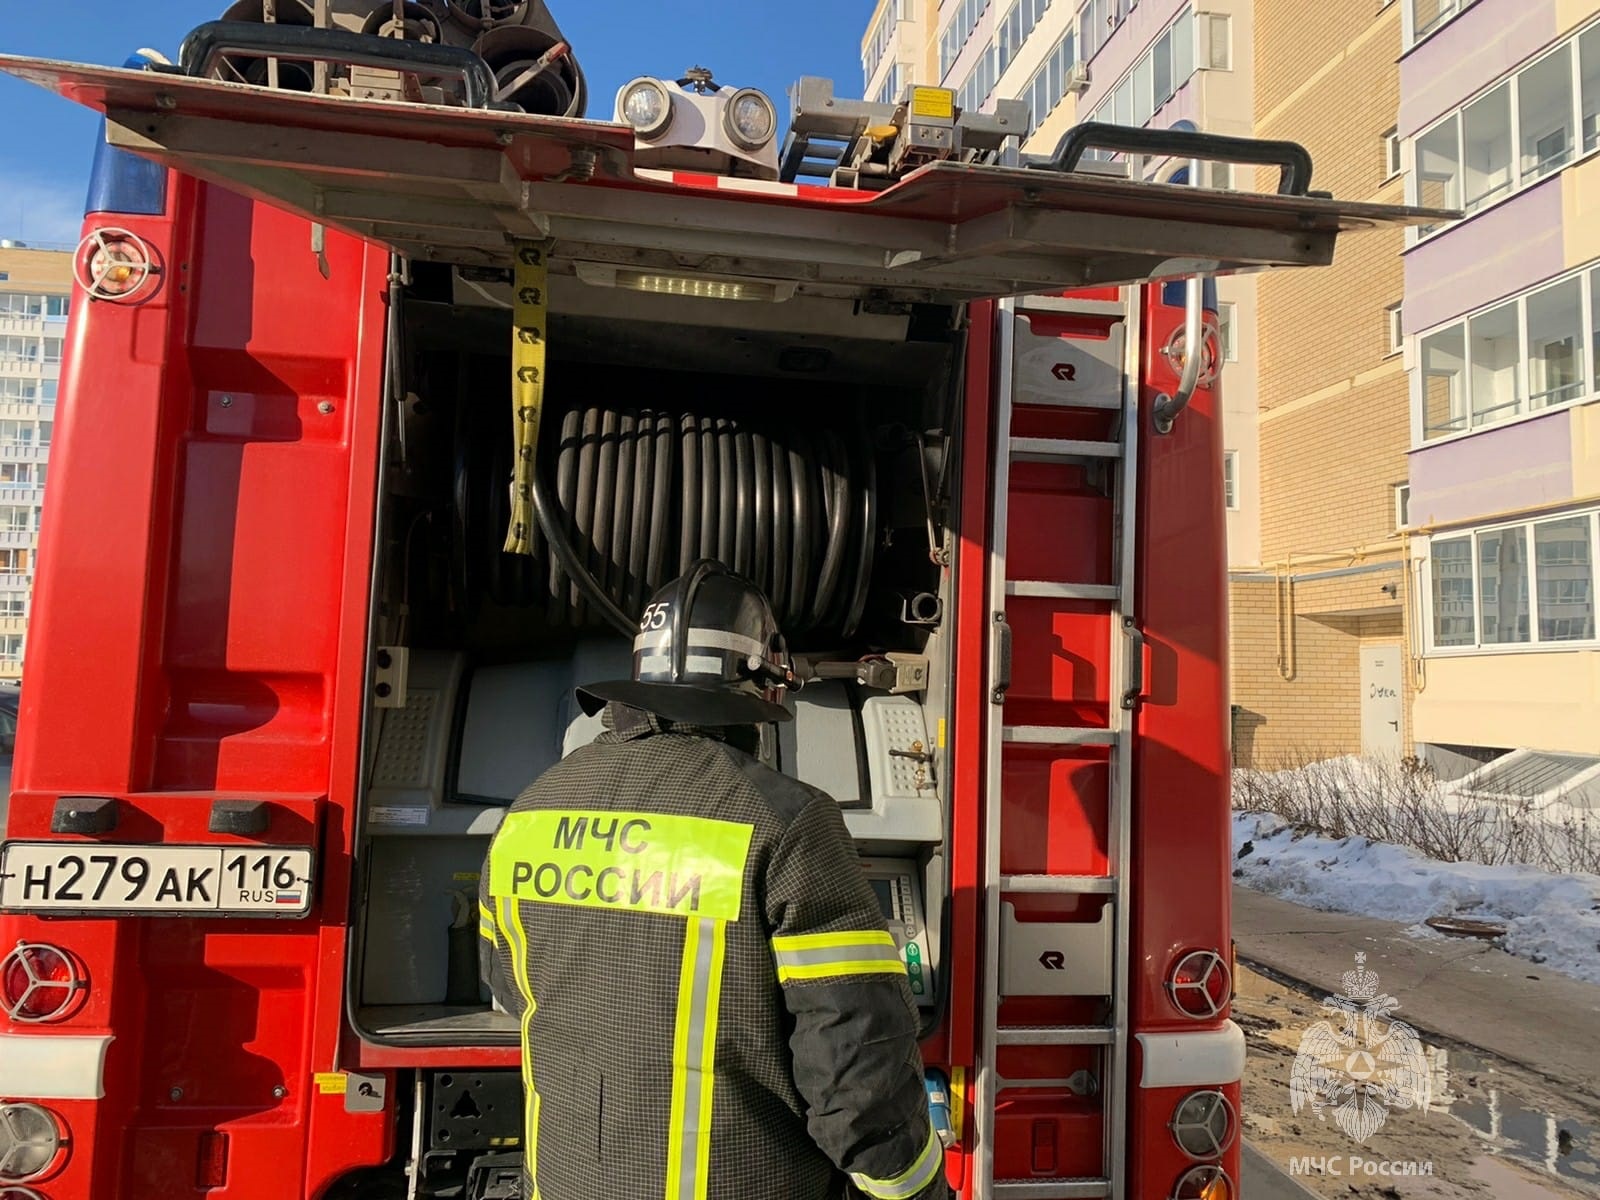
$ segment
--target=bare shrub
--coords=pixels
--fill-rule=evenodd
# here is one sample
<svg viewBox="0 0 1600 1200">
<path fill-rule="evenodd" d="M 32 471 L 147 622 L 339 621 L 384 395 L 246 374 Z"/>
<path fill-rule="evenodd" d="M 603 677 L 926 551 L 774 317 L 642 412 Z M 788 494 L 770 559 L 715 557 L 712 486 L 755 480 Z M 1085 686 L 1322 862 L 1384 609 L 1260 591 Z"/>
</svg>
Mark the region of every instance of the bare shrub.
<svg viewBox="0 0 1600 1200">
<path fill-rule="evenodd" d="M 1355 837 L 1404 846 L 1438 861 L 1528 865 L 1555 872 L 1600 873 L 1600 816 L 1558 801 L 1540 801 L 1530 796 L 1492 797 L 1460 795 L 1438 780 L 1428 766 L 1417 759 L 1330 757 L 1302 754 L 1288 757 L 1266 770 L 1235 770 L 1232 787 L 1233 807 L 1240 811 L 1273 813 L 1298 827 L 1337 839 Z"/>
</svg>

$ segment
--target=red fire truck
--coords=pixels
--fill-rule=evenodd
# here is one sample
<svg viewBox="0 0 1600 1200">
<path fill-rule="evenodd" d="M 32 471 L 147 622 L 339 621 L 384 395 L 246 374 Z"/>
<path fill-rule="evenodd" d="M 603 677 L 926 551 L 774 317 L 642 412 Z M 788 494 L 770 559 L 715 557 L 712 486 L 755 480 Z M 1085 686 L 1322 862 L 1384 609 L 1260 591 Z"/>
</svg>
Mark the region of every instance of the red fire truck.
<svg viewBox="0 0 1600 1200">
<path fill-rule="evenodd" d="M 631 628 L 650 590 L 697 556 L 716 556 L 766 587 L 809 681 L 763 756 L 837 798 L 908 963 L 951 1180 L 968 1199 L 1119 1197 L 1231 1200 L 1237 1193 L 1243 1037 L 1231 1021 L 1223 518 L 1214 309 L 1203 275 L 1328 263 L 1339 232 L 1418 215 L 1316 195 L 1298 146 L 1080 125 L 1047 160 L 1020 156 L 1027 111 L 959 112 L 949 91 L 917 87 L 886 107 L 843 100 L 823 80 L 802 80 L 783 144 L 771 100 L 697 70 L 622 88 L 613 120 L 583 120 L 584 75 L 541 3 L 245 0 L 188 38 L 175 64 L 147 51 L 119 69 L 4 57 L 1 68 L 104 114 L 68 335 L 0 887 L 0 1200 L 398 1200 L 516 1196 L 522 1116 L 516 1027 L 478 985 L 473 895 L 488 836 L 518 790 L 597 730 L 570 702 L 573 684 L 625 671 Z M 1164 167 L 1224 158 L 1277 170 L 1276 192 L 1239 195 L 1183 185 Z"/>
</svg>

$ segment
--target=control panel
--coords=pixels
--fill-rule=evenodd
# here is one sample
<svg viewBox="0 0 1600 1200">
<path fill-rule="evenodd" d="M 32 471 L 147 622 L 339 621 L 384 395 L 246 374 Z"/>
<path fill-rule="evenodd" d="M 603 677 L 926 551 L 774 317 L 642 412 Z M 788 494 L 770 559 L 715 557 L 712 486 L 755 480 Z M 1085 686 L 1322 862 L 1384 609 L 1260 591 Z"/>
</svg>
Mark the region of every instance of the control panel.
<svg viewBox="0 0 1600 1200">
<path fill-rule="evenodd" d="M 930 1008 L 935 1004 L 934 967 L 926 922 L 926 912 L 916 863 L 910 859 L 863 858 L 862 865 L 905 964 L 912 993 L 919 1007 Z"/>
</svg>

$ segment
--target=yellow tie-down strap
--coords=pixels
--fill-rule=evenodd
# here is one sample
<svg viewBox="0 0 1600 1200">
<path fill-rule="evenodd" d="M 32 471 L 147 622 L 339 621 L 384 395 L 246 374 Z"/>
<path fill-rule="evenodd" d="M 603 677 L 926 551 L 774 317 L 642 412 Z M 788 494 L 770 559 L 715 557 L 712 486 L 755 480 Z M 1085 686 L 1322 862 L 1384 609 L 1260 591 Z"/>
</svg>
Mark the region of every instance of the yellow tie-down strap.
<svg viewBox="0 0 1600 1200">
<path fill-rule="evenodd" d="M 513 285 L 512 404 L 514 454 L 510 499 L 510 520 L 503 552 L 531 555 L 534 518 L 532 488 L 546 380 L 546 339 L 548 296 L 547 282 L 549 242 L 519 241 L 515 247 Z"/>
</svg>

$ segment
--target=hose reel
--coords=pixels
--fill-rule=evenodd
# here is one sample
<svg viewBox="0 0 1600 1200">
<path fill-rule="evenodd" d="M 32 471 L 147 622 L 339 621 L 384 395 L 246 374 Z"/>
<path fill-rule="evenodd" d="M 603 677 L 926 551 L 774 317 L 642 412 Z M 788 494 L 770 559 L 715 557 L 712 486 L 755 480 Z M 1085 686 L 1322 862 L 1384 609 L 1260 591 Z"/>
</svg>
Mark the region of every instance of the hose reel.
<svg viewBox="0 0 1600 1200">
<path fill-rule="evenodd" d="M 510 504 L 506 487 L 512 452 L 509 438 L 471 438 L 458 449 L 458 527 L 468 540 L 466 594 L 479 584 L 496 604 L 541 609 L 550 625 L 576 629 L 608 622 L 631 639 L 646 598 L 700 557 L 714 558 L 763 587 L 787 636 L 815 633 L 848 638 L 856 632 L 865 611 L 878 535 L 877 463 L 863 422 L 830 429 L 794 412 L 737 415 L 709 410 L 638 409 L 593 403 L 550 414 L 541 433 L 534 497 L 539 519 L 532 556 L 505 554 L 501 546 Z"/>
</svg>

